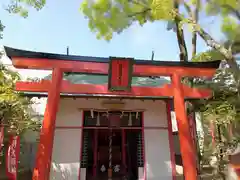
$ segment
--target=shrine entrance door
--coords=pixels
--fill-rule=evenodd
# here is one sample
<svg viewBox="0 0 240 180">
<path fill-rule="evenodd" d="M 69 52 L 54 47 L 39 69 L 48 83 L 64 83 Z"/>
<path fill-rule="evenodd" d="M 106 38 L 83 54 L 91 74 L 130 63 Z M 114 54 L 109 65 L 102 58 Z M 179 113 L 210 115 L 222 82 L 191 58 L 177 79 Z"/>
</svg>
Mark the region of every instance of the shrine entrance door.
<svg viewBox="0 0 240 180">
<path fill-rule="evenodd" d="M 113 129 L 115 130 L 99 130 L 98 141 L 98 146 L 97 151 L 98 155 L 97 166 L 98 167 L 97 171 L 98 177 L 97 179 L 108 179 L 109 177 L 109 173 L 110 173 L 111 173 L 112 179 L 122 179 L 122 176 L 125 176 L 126 170 L 124 173 L 124 168 L 126 168 L 122 163 L 122 153 L 123 155 L 122 149 L 123 151 L 122 144 L 122 139 L 121 132 L 122 131 L 118 130 Z M 111 172 L 108 171 L 111 167 Z"/>
<path fill-rule="evenodd" d="M 98 116 L 96 120 L 90 119 L 95 122 L 99 120 L 98 126 L 86 126 L 83 133 L 82 156 L 81 167 L 86 169 L 86 180 L 127 180 L 138 180 L 138 168 L 143 167 L 142 144 L 142 136 L 141 123 L 137 122 L 136 114 L 133 114 L 131 119 L 134 126 L 135 124 L 135 128 L 120 126 L 109 126 L 104 127 L 104 122 L 101 123 L 101 118 Z M 122 125 L 128 125 L 128 116 L 123 116 L 121 117 Z M 141 112 L 138 118 L 141 119 Z M 103 120 L 106 120 L 105 115 Z M 124 124 L 124 117 L 126 121 Z M 86 112 L 85 115 L 89 115 Z M 89 119 L 86 117 L 87 120 L 91 120 Z M 105 125 L 107 124 L 105 121 Z"/>
</svg>

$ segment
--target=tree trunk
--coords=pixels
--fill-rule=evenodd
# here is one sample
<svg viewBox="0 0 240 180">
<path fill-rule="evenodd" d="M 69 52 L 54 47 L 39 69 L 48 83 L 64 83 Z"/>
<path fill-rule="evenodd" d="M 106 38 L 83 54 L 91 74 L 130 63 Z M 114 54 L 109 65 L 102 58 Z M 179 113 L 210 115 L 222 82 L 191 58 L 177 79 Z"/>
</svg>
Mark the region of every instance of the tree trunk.
<svg viewBox="0 0 240 180">
<path fill-rule="evenodd" d="M 178 43 L 179 48 L 180 52 L 179 57 L 181 62 L 182 61 L 188 61 L 188 54 L 185 40 L 184 35 L 183 28 L 179 26 L 179 24 L 181 20 L 177 15 L 174 20 L 176 25 L 176 32 Z M 174 2 L 174 7 L 178 13 L 179 10 L 179 2 L 176 0 Z"/>
</svg>

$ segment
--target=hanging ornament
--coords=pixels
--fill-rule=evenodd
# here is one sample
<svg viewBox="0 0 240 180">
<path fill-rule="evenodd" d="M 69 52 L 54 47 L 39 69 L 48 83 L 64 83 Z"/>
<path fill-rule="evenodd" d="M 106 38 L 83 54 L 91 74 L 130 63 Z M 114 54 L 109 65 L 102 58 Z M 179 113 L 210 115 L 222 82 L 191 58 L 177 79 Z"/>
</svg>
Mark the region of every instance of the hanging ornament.
<svg viewBox="0 0 240 180">
<path fill-rule="evenodd" d="M 115 173 L 120 172 L 120 165 L 115 165 L 113 169 Z"/>
<path fill-rule="evenodd" d="M 130 111 L 129 116 L 128 126 L 132 126 L 132 118 L 131 113 Z"/>
<path fill-rule="evenodd" d="M 94 118 L 94 112 L 91 108 L 91 117 Z"/>
<path fill-rule="evenodd" d="M 136 119 L 138 119 L 138 114 L 139 112 L 137 110 L 136 115 Z"/>
<path fill-rule="evenodd" d="M 96 126 L 100 126 L 100 113 L 98 111 L 97 117 L 97 121 Z"/>
<path fill-rule="evenodd" d="M 121 119 L 124 115 L 124 111 L 123 110 L 120 117 Z"/>
<path fill-rule="evenodd" d="M 105 172 L 106 171 L 106 167 L 103 165 L 102 165 L 100 170 L 102 171 L 100 172 Z"/>
</svg>

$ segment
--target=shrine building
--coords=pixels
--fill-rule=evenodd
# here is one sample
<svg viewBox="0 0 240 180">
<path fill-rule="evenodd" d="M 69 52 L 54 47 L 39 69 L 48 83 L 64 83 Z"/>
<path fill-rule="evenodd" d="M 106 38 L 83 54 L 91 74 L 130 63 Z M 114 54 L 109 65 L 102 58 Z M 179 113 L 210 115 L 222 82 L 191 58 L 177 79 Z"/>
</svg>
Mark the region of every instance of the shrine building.
<svg viewBox="0 0 240 180">
<path fill-rule="evenodd" d="M 176 116 L 184 174 L 185 180 L 197 180 L 197 154 L 185 105 L 186 100 L 198 99 L 211 97 L 211 91 L 207 89 L 198 89 L 182 84 L 182 77 L 204 77 L 211 78 L 221 62 L 185 62 L 138 60 L 131 58 L 112 57 L 106 58 L 56 54 L 28 51 L 5 47 L 6 54 L 12 61 L 13 67 L 22 69 L 52 70 L 51 78 L 32 82 L 20 81 L 16 83 L 16 90 L 27 96 L 38 97 L 47 96 L 48 98 L 43 121 L 32 180 L 123 180 L 176 180 L 176 167 L 173 143 L 173 137 L 170 110 L 173 105 Z M 94 76 L 96 81 L 85 83 L 76 83 L 68 80 L 67 76 L 79 75 L 84 76 Z M 148 84 L 134 83 L 147 77 Z M 164 80 L 161 76 L 169 77 Z M 163 81 L 169 83 L 159 83 Z M 151 84 L 152 79 L 155 83 Z"/>
</svg>

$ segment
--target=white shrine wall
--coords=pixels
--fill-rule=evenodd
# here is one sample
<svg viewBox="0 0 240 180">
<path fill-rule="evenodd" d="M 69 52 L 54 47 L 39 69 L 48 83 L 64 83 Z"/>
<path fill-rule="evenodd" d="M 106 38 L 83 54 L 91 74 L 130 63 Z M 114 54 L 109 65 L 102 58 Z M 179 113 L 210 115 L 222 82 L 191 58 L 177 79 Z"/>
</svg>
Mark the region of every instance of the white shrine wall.
<svg viewBox="0 0 240 180">
<path fill-rule="evenodd" d="M 50 174 L 50 180 L 79 180 L 79 176 L 81 176 L 81 180 L 85 180 L 85 169 L 80 169 L 81 142 L 82 128 L 81 130 L 83 114 L 80 109 L 105 109 L 102 105 L 102 99 L 99 100 L 95 99 L 66 99 L 68 98 L 60 100 L 59 108 L 57 116 L 52 158 L 52 164 Z M 172 172 L 171 153 L 175 150 L 170 149 L 169 138 L 168 134 L 169 134 L 167 111 L 165 102 L 160 100 L 156 101 L 148 100 L 143 101 L 139 100 L 121 100 L 125 102 L 125 110 L 144 109 L 144 123 L 145 131 L 144 129 L 145 147 L 145 168 L 139 168 L 139 179 L 144 180 L 172 180 Z"/>
</svg>

